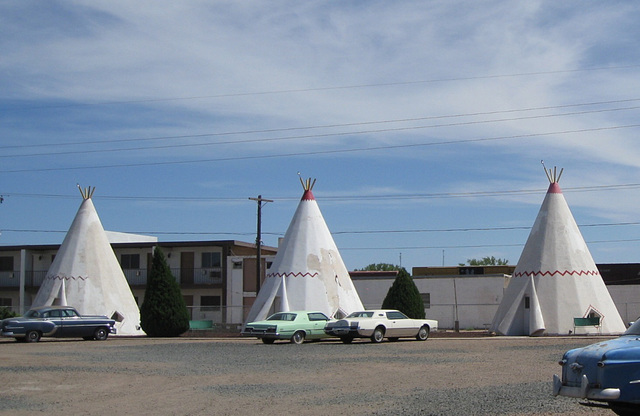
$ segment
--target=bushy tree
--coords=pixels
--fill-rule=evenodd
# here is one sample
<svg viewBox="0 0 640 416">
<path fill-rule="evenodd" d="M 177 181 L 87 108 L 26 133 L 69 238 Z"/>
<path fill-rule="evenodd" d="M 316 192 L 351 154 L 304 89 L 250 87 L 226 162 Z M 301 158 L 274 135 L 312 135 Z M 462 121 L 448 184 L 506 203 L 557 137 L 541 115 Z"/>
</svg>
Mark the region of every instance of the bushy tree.
<svg viewBox="0 0 640 416">
<path fill-rule="evenodd" d="M 400 266 L 392 265 L 394 264 L 384 263 L 378 263 L 374 264 L 371 264 L 359 270 L 362 271 L 391 271 L 400 270 L 401 268 Z"/>
<path fill-rule="evenodd" d="M 6 307 L 0 307 L 0 320 L 15 317 L 19 315 L 10 309 Z"/>
<path fill-rule="evenodd" d="M 480 259 L 468 259 L 467 261 L 468 265 L 472 266 L 493 265 L 508 265 L 509 260 L 505 259 L 496 258 L 493 256 L 487 256 Z M 459 265 L 464 266 L 464 263 Z"/>
<path fill-rule="evenodd" d="M 172 274 L 161 249 L 157 246 L 154 251 L 153 260 L 147 279 L 147 284 L 143 303 L 141 307 L 141 327 L 149 337 L 175 337 L 189 330 L 189 315 L 178 283 Z"/>
<path fill-rule="evenodd" d="M 404 268 L 401 268 L 393 284 L 389 290 L 382 304 L 382 309 L 396 309 L 402 312 L 411 318 L 417 319 L 421 319 L 425 318 L 424 304 L 421 296 L 412 278 Z"/>
</svg>

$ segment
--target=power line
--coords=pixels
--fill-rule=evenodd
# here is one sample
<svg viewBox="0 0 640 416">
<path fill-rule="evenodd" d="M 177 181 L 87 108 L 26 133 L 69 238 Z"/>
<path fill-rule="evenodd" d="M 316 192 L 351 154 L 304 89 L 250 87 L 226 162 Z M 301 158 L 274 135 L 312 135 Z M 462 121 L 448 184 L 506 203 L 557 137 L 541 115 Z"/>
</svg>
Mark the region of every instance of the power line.
<svg viewBox="0 0 640 416">
<path fill-rule="evenodd" d="M 99 153 L 127 152 L 145 150 L 153 150 L 183 148 L 236 144 L 261 143 L 281 141 L 307 139 L 325 137 L 362 134 L 371 134 L 384 132 L 414 130 L 432 128 L 453 127 L 486 124 L 529 120 L 545 118 L 569 116 L 638 109 L 640 106 L 633 106 L 621 108 L 592 110 L 558 114 L 539 115 L 487 120 L 480 120 L 443 124 L 392 128 L 388 129 L 338 132 L 321 134 L 292 136 L 269 138 L 262 138 L 238 140 L 200 143 L 186 143 L 124 148 L 106 149 L 82 150 L 74 150 L 58 152 L 49 152 L 25 154 L 10 154 L 0 155 L 0 158 L 9 158 L 28 157 Z M 391 123 L 395 121 L 378 122 L 379 123 Z"/>
<path fill-rule="evenodd" d="M 347 250 L 413 250 L 436 249 L 438 250 L 443 249 L 455 249 L 478 248 L 512 247 L 524 246 L 524 243 L 520 243 L 516 244 L 483 244 L 471 245 L 425 246 L 407 246 L 385 247 L 341 247 L 340 251 Z M 607 240 L 585 241 L 586 244 L 626 243 L 635 243 L 640 242 L 640 239 L 620 239 L 616 240 Z"/>
<path fill-rule="evenodd" d="M 416 143 L 393 145 L 386 145 L 346 149 L 341 149 L 273 154 L 269 154 L 246 156 L 233 156 L 209 159 L 194 159 L 190 160 L 116 164 L 104 165 L 75 166 L 48 168 L 32 168 L 0 170 L 2 173 L 43 172 L 73 170 L 88 170 L 147 166 L 162 166 L 182 164 L 207 163 L 278 158 L 349 153 L 396 149 L 404 149 L 441 145 L 471 143 L 516 139 L 521 139 L 557 135 L 635 128 L 640 127 L 640 124 L 629 124 L 631 125 L 598 127 L 583 129 L 538 133 L 470 139 L 448 140 L 424 143 Z M 408 130 L 413 128 L 402 128 L 398 129 L 389 129 L 352 133 L 342 133 L 318 135 L 313 137 L 322 137 L 340 135 L 348 135 L 391 131 Z"/>
<path fill-rule="evenodd" d="M 554 110 L 579 107 L 626 103 L 640 101 L 640 98 L 625 99 L 561 105 L 502 110 L 459 114 L 398 119 L 333 124 L 310 126 L 252 130 L 234 131 L 214 133 L 208 133 L 185 135 L 161 136 L 146 138 L 138 138 L 103 140 L 85 140 L 62 143 L 55 143 L 56 147 L 98 144 L 114 144 L 119 143 L 169 140 L 194 138 L 271 133 L 280 132 L 345 127 L 352 127 L 368 125 L 399 123 L 442 119 L 472 117 L 547 110 Z M 591 113 L 629 110 L 638 108 L 638 106 L 613 109 L 602 109 L 579 112 L 551 115 L 529 116 L 533 118 L 539 118 L 572 115 L 579 115 Z M 464 125 L 470 123 L 483 123 L 513 121 L 527 119 L 526 118 L 517 118 L 481 121 L 456 123 L 415 127 L 418 128 L 445 127 Z M 292 136 L 272 139 L 264 139 L 241 141 L 230 141 L 200 144 L 195 145 L 249 143 L 257 141 L 278 140 L 287 140 L 300 138 L 317 137 L 315 136 Z M 44 147 L 52 147 L 51 143 L 44 144 L 25 144 L 0 146 L 0 149 L 22 149 Z M 109 149 L 107 151 L 119 151 L 149 149 L 155 147 L 145 147 L 143 148 L 131 148 Z M 36 156 L 52 154 L 71 154 L 66 152 L 57 153 L 27 154 L 23 156 Z M 74 151 L 73 153 L 83 153 L 86 151 Z"/>
<path fill-rule="evenodd" d="M 25 107 L 17 107 L 13 106 L 4 110 L 32 110 L 62 108 L 84 107 L 105 105 L 138 104 L 209 99 L 228 98 L 250 96 L 284 94 L 315 92 L 338 90 L 373 88 L 396 86 L 407 86 L 423 84 L 466 81 L 475 80 L 509 78 L 583 72 L 613 70 L 636 68 L 640 65 L 625 65 L 623 66 L 613 66 L 547 71 L 526 72 L 520 73 L 487 75 L 481 76 L 444 78 L 425 80 L 402 81 L 383 83 L 361 84 L 338 86 L 292 89 L 230 93 L 210 95 L 164 98 L 152 98 L 133 100 L 108 101 L 89 103 L 74 103 Z"/>
<path fill-rule="evenodd" d="M 319 193 L 323 201 L 347 201 L 380 200 L 430 199 L 496 197 L 514 195 L 524 195 L 539 194 L 545 192 L 546 188 L 490 191 L 431 193 L 393 194 L 358 195 L 332 195 Z M 234 202 L 245 201 L 247 197 L 223 197 L 161 196 L 130 196 L 108 195 L 100 195 L 92 198 L 98 200 L 124 200 L 190 202 Z M 580 192 L 590 192 L 624 190 L 640 188 L 640 183 L 601 185 L 563 188 L 563 193 Z M 53 194 L 10 192 L 4 191 L 2 195 L 7 197 L 77 199 L 76 194 Z M 277 196 L 271 198 L 277 201 L 298 201 L 300 196 Z"/>
<path fill-rule="evenodd" d="M 526 226 L 490 227 L 437 228 L 431 229 L 389 230 L 374 230 L 342 231 L 332 232 L 331 235 L 362 234 L 379 234 L 402 233 L 437 233 L 502 231 L 525 230 L 531 229 L 530 225 Z M 153 235 L 254 235 L 250 232 L 233 232 L 215 231 L 209 232 L 169 231 L 134 230 L 136 231 L 129 231 L 134 234 Z M 577 226 L 581 228 L 596 227 L 604 227 L 640 225 L 640 221 L 634 222 L 602 223 L 583 224 Z M 13 229 L 0 229 L 3 232 L 47 233 L 65 233 L 68 231 L 56 230 Z M 283 235 L 283 232 L 266 232 L 262 231 L 262 234 L 275 235 Z"/>
</svg>

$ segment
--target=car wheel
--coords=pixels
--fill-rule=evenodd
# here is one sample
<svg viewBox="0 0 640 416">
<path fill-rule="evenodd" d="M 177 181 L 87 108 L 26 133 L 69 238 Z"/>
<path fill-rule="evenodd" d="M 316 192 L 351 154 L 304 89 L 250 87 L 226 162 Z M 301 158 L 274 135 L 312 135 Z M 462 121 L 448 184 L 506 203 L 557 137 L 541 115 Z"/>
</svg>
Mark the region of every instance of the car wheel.
<svg viewBox="0 0 640 416">
<path fill-rule="evenodd" d="M 344 344 L 348 344 L 352 343 L 353 339 L 353 337 L 347 336 L 345 337 L 341 337 L 340 339 Z"/>
<path fill-rule="evenodd" d="M 305 339 L 305 333 L 302 331 L 296 331 L 291 338 L 291 343 L 298 344 L 298 345 L 303 343 Z"/>
<path fill-rule="evenodd" d="M 429 327 L 425 325 L 421 327 L 417 335 L 416 334 L 416 339 L 419 341 L 425 341 L 428 339 L 430 331 Z"/>
<path fill-rule="evenodd" d="M 276 339 L 270 338 L 261 338 L 262 342 L 265 344 L 273 344 L 275 340 Z"/>
<path fill-rule="evenodd" d="M 381 343 L 384 337 L 384 327 L 378 326 L 374 331 L 371 337 L 371 341 L 375 343 Z"/>
<path fill-rule="evenodd" d="M 32 330 L 27 332 L 25 338 L 26 342 L 37 342 L 40 340 L 41 336 L 41 335 L 38 331 Z"/>
<path fill-rule="evenodd" d="M 94 333 L 94 339 L 99 341 L 103 341 L 107 339 L 109 334 L 109 333 L 106 328 L 102 327 L 101 328 L 97 328 Z"/>
</svg>

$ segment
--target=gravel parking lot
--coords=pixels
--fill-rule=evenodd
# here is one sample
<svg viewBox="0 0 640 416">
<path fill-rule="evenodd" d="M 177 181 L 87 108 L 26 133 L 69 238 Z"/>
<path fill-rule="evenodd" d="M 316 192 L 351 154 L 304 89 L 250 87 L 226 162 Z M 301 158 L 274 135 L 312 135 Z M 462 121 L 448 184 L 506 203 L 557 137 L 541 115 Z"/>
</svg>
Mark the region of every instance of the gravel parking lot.
<svg viewBox="0 0 640 416">
<path fill-rule="evenodd" d="M 43 412 L 53 415 L 85 414 L 120 415 L 128 414 L 183 415 L 233 415 L 290 413 L 308 415 L 614 415 L 608 409 L 581 406 L 580 400 L 551 396 L 552 375 L 559 371 L 558 360 L 566 349 L 587 345 L 603 338 L 534 338 L 516 337 L 454 338 L 430 338 L 427 342 L 404 341 L 375 344 L 365 341 L 345 345 L 336 341 L 324 341 L 299 345 L 284 343 L 265 345 L 255 339 L 229 338 L 184 338 L 160 339 L 111 337 L 106 342 L 46 339 L 36 344 L 17 343 L 12 340 L 0 340 L 0 371 L 3 387 L 0 396 L 0 415 L 22 415 Z"/>
</svg>

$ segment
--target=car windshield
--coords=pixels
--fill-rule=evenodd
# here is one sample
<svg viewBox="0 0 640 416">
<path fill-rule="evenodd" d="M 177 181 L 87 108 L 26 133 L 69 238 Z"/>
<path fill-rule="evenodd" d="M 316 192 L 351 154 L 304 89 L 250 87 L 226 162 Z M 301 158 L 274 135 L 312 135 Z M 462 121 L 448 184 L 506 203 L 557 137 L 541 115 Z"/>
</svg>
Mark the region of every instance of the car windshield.
<svg viewBox="0 0 640 416">
<path fill-rule="evenodd" d="M 296 314 L 292 313 L 277 313 L 275 314 L 270 316 L 267 320 L 272 321 L 294 321 L 296 317 Z"/>
<path fill-rule="evenodd" d="M 640 318 L 633 322 L 632 324 L 627 330 L 624 334 L 625 335 L 640 335 Z"/>
<path fill-rule="evenodd" d="M 24 317 L 29 318 L 37 318 L 39 317 L 39 313 L 37 311 L 33 310 L 30 310 L 25 313 Z"/>
<path fill-rule="evenodd" d="M 358 312 L 354 312 L 347 316 L 347 318 L 369 318 L 373 317 L 373 312 L 371 311 L 362 311 Z"/>
</svg>

